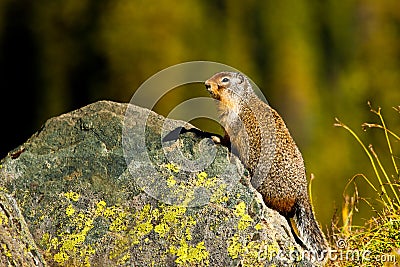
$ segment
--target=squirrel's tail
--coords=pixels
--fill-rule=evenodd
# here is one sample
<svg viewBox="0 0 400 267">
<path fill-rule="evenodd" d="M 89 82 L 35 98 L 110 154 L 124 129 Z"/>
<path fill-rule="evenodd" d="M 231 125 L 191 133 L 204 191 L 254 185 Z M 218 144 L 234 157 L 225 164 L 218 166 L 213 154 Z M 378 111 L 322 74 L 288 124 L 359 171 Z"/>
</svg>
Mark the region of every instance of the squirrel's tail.
<svg viewBox="0 0 400 267">
<path fill-rule="evenodd" d="M 326 240 L 323 233 L 316 220 L 310 203 L 306 202 L 301 205 L 296 205 L 294 219 L 301 240 L 306 247 L 313 259 L 323 263 L 326 260 L 329 248 Z"/>
</svg>

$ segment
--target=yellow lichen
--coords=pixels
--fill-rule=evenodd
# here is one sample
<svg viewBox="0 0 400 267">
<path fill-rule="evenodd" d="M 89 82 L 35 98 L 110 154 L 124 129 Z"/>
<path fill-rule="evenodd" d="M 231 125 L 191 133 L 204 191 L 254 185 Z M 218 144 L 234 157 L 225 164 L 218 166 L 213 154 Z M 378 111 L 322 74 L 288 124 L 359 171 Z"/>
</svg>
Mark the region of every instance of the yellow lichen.
<svg viewBox="0 0 400 267">
<path fill-rule="evenodd" d="M 177 181 L 176 183 L 176 180 L 175 180 L 173 175 L 170 175 L 167 180 L 167 185 L 168 187 L 172 187 L 172 186 L 176 185 Z"/>
<path fill-rule="evenodd" d="M 64 195 L 66 198 L 76 202 L 77 201 L 79 200 L 80 196 L 80 194 L 72 191 L 71 191 L 64 193 Z"/>
<path fill-rule="evenodd" d="M 164 221 L 172 223 L 177 223 L 182 216 L 186 211 L 186 208 L 182 206 L 165 205 L 161 205 L 163 208 L 164 215 L 163 218 Z"/>
<path fill-rule="evenodd" d="M 233 259 L 235 259 L 239 257 L 243 252 L 244 250 L 242 245 L 239 241 L 239 236 L 240 235 L 236 234 L 231 238 L 230 237 L 228 248 L 227 248 L 229 256 Z"/>
<path fill-rule="evenodd" d="M 248 214 L 244 214 L 240 219 L 238 223 L 238 229 L 240 230 L 244 230 L 248 227 L 250 226 L 253 221 L 253 220 Z"/>
<path fill-rule="evenodd" d="M 91 245 L 87 245 L 89 246 L 85 249 L 81 251 L 80 256 L 84 258 L 84 262 L 83 266 L 88 267 L 90 267 L 91 266 L 90 261 L 90 257 L 95 254 L 95 249 L 93 249 Z"/>
<path fill-rule="evenodd" d="M 172 205 L 161 204 L 158 209 L 154 209 L 151 213 L 152 218 L 159 222 L 154 228 L 154 232 L 158 234 L 160 238 L 169 242 L 170 246 L 167 252 L 177 256 L 175 262 L 179 265 L 184 265 L 196 263 L 199 263 L 203 265 L 208 265 L 208 252 L 205 247 L 204 242 L 200 242 L 195 245 L 190 244 L 187 242 L 192 240 L 192 227 L 196 224 L 196 220 L 191 216 L 185 215 L 186 209 L 185 207 Z"/>
<path fill-rule="evenodd" d="M 156 215 L 158 214 L 158 209 L 152 210 L 150 204 L 146 204 L 142 209 L 132 214 L 120 208 L 114 207 L 110 207 L 110 210 L 112 210 L 113 215 L 108 218 L 111 220 L 109 231 L 121 232 L 126 231 L 128 226 L 132 228 L 128 232 L 128 236 L 122 234 L 118 235 L 114 243 L 114 248 L 110 251 L 109 258 L 112 259 L 119 258 L 116 264 L 122 264 L 121 259 L 129 260 L 127 252 L 132 245 L 138 245 L 143 240 L 150 240 L 146 237 L 154 228 L 152 222 L 153 218 L 153 214 Z M 103 212 L 106 213 L 107 209 Z M 130 219 L 134 217 L 134 220 Z"/>
<path fill-rule="evenodd" d="M 8 189 L 2 186 L 0 186 L 0 191 L 2 191 L 8 193 Z M 1 166 L 1 165 L 0 164 L 0 166 Z M 0 169 L 1 169 L 1 168 L 0 167 Z"/>
<path fill-rule="evenodd" d="M 91 245 L 87 245 L 89 246 L 84 250 L 81 251 L 80 254 L 81 257 L 86 256 L 87 258 L 87 256 L 95 254 L 95 250 Z"/>
<path fill-rule="evenodd" d="M 41 240 L 41 245 L 47 248 L 46 251 L 49 252 L 53 250 L 57 251 L 52 256 L 53 260 L 62 266 L 69 265 L 71 261 L 78 263 L 78 261 L 80 266 L 90 266 L 90 257 L 95 254 L 95 248 L 88 244 L 84 244 L 89 231 L 94 227 L 93 224 L 94 218 L 97 217 L 95 210 L 93 208 L 90 212 L 86 211 L 85 213 L 75 211 L 76 210 L 71 203 L 66 207 L 65 213 L 68 219 L 65 223 L 68 228 L 74 230 L 60 231 L 57 236 L 52 238 L 48 232 L 44 234 Z M 73 192 L 69 192 L 63 195 L 73 201 L 79 200 L 79 195 Z"/>
<path fill-rule="evenodd" d="M 49 245 L 50 241 L 50 234 L 48 233 L 44 233 L 42 237 L 39 242 L 40 245 L 44 247 L 47 247 Z"/>
<path fill-rule="evenodd" d="M 160 210 L 156 208 L 154 208 L 151 212 L 152 219 L 153 218 L 156 220 L 158 220 L 160 215 Z"/>
<path fill-rule="evenodd" d="M 115 207 L 113 208 L 114 216 L 110 218 L 112 219 L 110 226 L 109 225 L 109 230 L 113 232 L 119 232 L 127 230 L 127 226 L 128 222 L 126 219 L 128 213 L 123 210 L 120 208 Z"/>
<path fill-rule="evenodd" d="M 197 179 L 195 183 L 196 186 L 202 186 L 208 188 L 214 187 L 216 185 L 217 179 L 216 177 L 208 178 L 208 175 L 205 171 L 201 172 L 197 175 Z"/>
<path fill-rule="evenodd" d="M 104 210 L 103 215 L 104 217 L 108 218 L 112 218 L 115 214 L 115 207 L 108 207 Z"/>
<path fill-rule="evenodd" d="M 175 261 L 177 264 L 182 265 L 187 265 L 187 263 L 202 263 L 207 266 L 209 265 L 208 256 L 209 258 L 209 253 L 206 248 L 203 241 L 198 243 L 196 246 L 192 246 L 188 244 L 185 240 L 181 240 L 180 245 L 179 247 L 173 246 L 171 246 L 169 250 L 171 254 L 176 255 L 177 257 Z"/>
<path fill-rule="evenodd" d="M 181 206 L 171 206 L 162 204 L 161 207 L 163 211 L 162 214 L 161 223 L 157 225 L 154 227 L 154 231 L 160 235 L 160 237 L 164 237 L 168 232 L 170 230 L 170 226 L 168 225 L 173 225 L 179 223 L 179 220 L 186 211 L 186 208 Z"/>
<path fill-rule="evenodd" d="M 67 216 L 71 216 L 75 213 L 75 209 L 73 207 L 71 203 L 66 209 L 66 214 Z"/>
<path fill-rule="evenodd" d="M 9 258 L 12 258 L 12 254 L 10 250 L 8 248 L 6 244 L 1 244 L 2 248 L 2 254 Z"/>
<path fill-rule="evenodd" d="M 91 257 L 95 254 L 98 248 L 96 243 L 87 244 L 86 240 L 89 232 L 93 227 L 94 220 L 99 217 L 103 217 L 102 222 L 107 222 L 108 230 L 114 239 L 110 245 L 108 257 L 117 265 L 125 265 L 131 258 L 130 251 L 134 245 L 139 250 L 143 249 L 145 244 L 150 242 L 149 234 L 154 230 L 158 237 L 163 239 L 170 245 L 165 252 L 174 254 L 178 265 L 197 263 L 204 265 L 208 264 L 208 252 L 203 242 L 192 244 L 192 227 L 196 224 L 196 220 L 191 216 L 185 215 L 187 209 L 183 206 L 160 204 L 156 209 L 149 204 L 147 204 L 137 211 L 133 212 L 120 205 L 108 206 L 105 200 L 100 200 L 90 208 L 79 209 L 74 203 L 68 202 L 65 208 L 65 213 L 66 220 L 60 229 L 67 229 L 54 233 L 46 233 L 42 236 L 40 244 L 45 250 L 47 255 L 51 255 L 51 260 L 62 266 L 67 266 L 76 264 L 80 266 L 90 266 Z M 80 195 L 74 192 L 68 192 L 61 195 L 71 201 L 79 201 Z M 209 179 L 204 175 L 205 181 Z"/>
<path fill-rule="evenodd" d="M 235 207 L 235 208 L 234 214 L 237 216 L 243 216 L 245 214 L 246 208 L 246 204 L 242 201 L 238 203 Z"/>
<path fill-rule="evenodd" d="M 263 227 L 261 223 L 257 223 L 254 227 L 257 231 L 261 230 Z"/>
<path fill-rule="evenodd" d="M 140 241 L 142 237 L 148 234 L 153 230 L 153 226 L 151 222 L 149 221 L 145 221 L 147 222 L 139 223 L 133 228 L 133 229 L 129 231 L 129 233 L 132 238 L 132 243 L 135 244 L 139 244 Z"/>
<path fill-rule="evenodd" d="M 0 225 L 7 225 L 9 221 L 9 220 L 8 218 L 2 210 L 0 210 Z"/>
<path fill-rule="evenodd" d="M 178 173 L 180 171 L 180 167 L 179 166 L 174 164 L 175 163 L 170 162 L 164 165 L 167 169 L 168 169 L 176 173 Z"/>
<path fill-rule="evenodd" d="M 277 256 L 280 250 L 280 248 L 278 244 L 276 243 L 272 243 L 274 244 L 269 244 L 267 245 L 266 254 L 267 257 L 266 257 L 268 261 L 270 261 L 274 258 L 273 257 Z"/>
<path fill-rule="evenodd" d="M 203 180 L 204 181 L 208 176 L 209 175 L 205 172 L 203 171 L 201 172 L 197 175 L 197 176 L 199 180 Z"/>
<path fill-rule="evenodd" d="M 61 245 L 59 248 L 59 252 L 54 255 L 53 258 L 57 263 L 62 263 L 66 261 L 70 258 L 70 255 L 76 256 L 79 250 L 81 255 L 82 253 L 86 254 L 89 250 L 90 254 L 94 254 L 93 249 L 90 245 L 86 248 L 83 244 L 86 238 L 87 234 L 93 227 L 93 220 L 89 219 L 85 223 L 84 228 L 80 232 L 68 234 L 66 233 L 62 233 L 59 235 L 60 239 L 57 243 L 57 246 Z"/>
<path fill-rule="evenodd" d="M 150 204 L 146 204 L 139 212 L 137 212 L 136 216 L 139 221 L 142 221 L 147 219 L 150 214 L 151 206 Z"/>
<path fill-rule="evenodd" d="M 57 263 L 62 263 L 69 259 L 69 255 L 65 252 L 63 251 L 61 251 L 57 253 L 53 256 L 54 261 L 59 262 Z"/>
<path fill-rule="evenodd" d="M 122 255 L 128 250 L 130 246 L 130 242 L 128 238 L 120 238 L 118 239 L 117 239 L 112 249 L 109 254 L 109 259 L 111 259 L 111 260 L 121 256 Z"/>
<path fill-rule="evenodd" d="M 192 240 L 192 236 L 191 233 L 190 228 L 186 228 L 185 235 L 186 233 L 186 238 L 188 241 Z"/>
<path fill-rule="evenodd" d="M 260 264 L 262 260 L 259 256 L 261 244 L 261 242 L 257 241 L 251 241 L 246 245 L 245 249 L 246 253 L 244 259 L 246 259 L 242 262 L 244 262 L 243 266 L 255 266 L 259 265 L 260 267 L 259 262 Z M 260 265 L 263 266 L 264 266 L 264 264 Z"/>
<path fill-rule="evenodd" d="M 227 249 L 229 256 L 233 259 L 241 258 L 241 265 L 245 267 L 257 266 L 261 267 L 266 265 L 266 260 L 271 261 L 272 259 L 271 255 L 275 255 L 276 251 L 274 245 L 267 245 L 265 241 L 259 241 L 261 240 L 253 241 L 248 241 L 249 237 L 241 236 L 237 232 L 233 237 L 229 239 L 228 249 Z M 271 253 L 270 248 L 273 248 Z"/>
<path fill-rule="evenodd" d="M 49 251 L 50 249 L 51 248 L 56 249 L 59 243 L 59 241 L 57 237 L 55 237 L 50 240 L 50 244 Z"/>
<path fill-rule="evenodd" d="M 197 186 L 201 186 L 203 185 L 205 181 L 208 176 L 209 175 L 205 172 L 201 172 L 197 175 L 197 179 L 196 184 Z"/>
<path fill-rule="evenodd" d="M 226 189 L 227 185 L 225 184 L 220 184 L 218 188 L 214 189 L 214 193 L 212 195 L 210 199 L 211 202 L 216 203 L 221 203 L 226 202 L 230 199 L 229 198 L 227 195 L 227 191 Z"/>
<path fill-rule="evenodd" d="M 209 188 L 216 186 L 217 178 L 215 177 L 211 177 L 213 178 L 206 179 L 203 185 L 204 187 Z"/>
<path fill-rule="evenodd" d="M 95 212 L 96 215 L 101 215 L 104 211 L 106 206 L 106 202 L 102 200 L 103 201 L 99 201 L 96 205 L 96 209 Z"/>
<path fill-rule="evenodd" d="M 130 258 L 131 256 L 129 250 L 126 254 L 119 259 L 118 258 L 117 265 L 122 265 L 126 263 Z"/>
<path fill-rule="evenodd" d="M 138 231 L 136 232 L 141 235 L 145 235 L 149 233 L 150 233 L 151 230 L 153 230 L 153 226 L 150 220 L 142 223 L 139 223 L 133 228 Z"/>
<path fill-rule="evenodd" d="M 245 232 L 244 230 L 248 228 L 253 222 L 253 220 L 247 212 L 246 204 L 242 201 L 235 206 L 234 215 L 239 218 L 238 224 L 238 228 L 239 232 L 229 239 L 228 246 L 227 250 L 229 255 L 232 259 L 236 259 L 240 257 L 242 266 L 246 267 L 255 266 L 264 266 L 267 261 L 271 261 L 273 256 L 276 255 L 277 251 L 275 245 L 276 244 L 267 244 L 265 240 L 252 240 L 252 236 Z M 263 226 L 260 222 L 253 226 L 257 231 L 261 230 Z"/>
<path fill-rule="evenodd" d="M 246 204 L 242 201 L 235 206 L 234 214 L 239 217 L 240 217 L 238 224 L 238 229 L 240 230 L 244 230 L 248 227 L 250 226 L 253 221 L 253 220 L 246 212 Z"/>
<path fill-rule="evenodd" d="M 168 232 L 170 230 L 170 226 L 169 228 L 168 224 L 164 223 L 161 223 L 159 224 L 154 227 L 154 231 L 159 234 L 159 235 L 161 238 L 165 237 L 165 236 Z"/>
</svg>

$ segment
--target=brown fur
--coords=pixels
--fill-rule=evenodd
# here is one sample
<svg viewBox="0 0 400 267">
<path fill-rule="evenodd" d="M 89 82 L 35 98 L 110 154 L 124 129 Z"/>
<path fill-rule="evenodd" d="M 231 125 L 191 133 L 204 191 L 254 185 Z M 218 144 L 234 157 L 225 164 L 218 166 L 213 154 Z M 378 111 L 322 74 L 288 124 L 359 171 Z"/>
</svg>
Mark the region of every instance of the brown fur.
<svg viewBox="0 0 400 267">
<path fill-rule="evenodd" d="M 276 210 L 288 219 L 293 217 L 303 243 L 307 249 L 322 253 L 328 249 L 324 236 L 314 216 L 307 192 L 307 183 L 303 158 L 298 148 L 290 134 L 284 122 L 277 112 L 256 96 L 247 78 L 240 73 L 222 72 L 216 74 L 205 82 L 206 87 L 212 97 L 218 100 L 218 108 L 220 116 L 220 121 L 226 132 L 226 138 L 231 141 L 232 151 L 238 155 L 252 176 L 252 183 L 262 195 L 267 206 Z"/>
</svg>

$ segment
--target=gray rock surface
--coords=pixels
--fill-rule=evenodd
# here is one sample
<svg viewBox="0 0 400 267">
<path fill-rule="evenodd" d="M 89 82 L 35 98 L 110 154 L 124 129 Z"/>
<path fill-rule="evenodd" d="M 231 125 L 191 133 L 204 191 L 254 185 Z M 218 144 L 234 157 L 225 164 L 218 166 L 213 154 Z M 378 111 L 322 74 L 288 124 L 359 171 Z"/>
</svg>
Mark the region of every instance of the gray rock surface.
<svg viewBox="0 0 400 267">
<path fill-rule="evenodd" d="M 0 163 L 0 231 L 7 231 L 22 244 L 28 244 L 31 260 L 26 260 L 25 266 L 35 266 L 46 261 L 48 266 L 263 266 L 267 265 L 284 266 L 308 266 L 311 264 L 300 257 L 301 249 L 295 242 L 285 219 L 276 212 L 265 207 L 259 194 L 248 183 L 247 172 L 236 158 L 230 158 L 228 150 L 201 137 L 186 123 L 170 120 L 140 107 L 106 101 L 101 101 L 51 119 L 25 143 L 11 152 Z M 13 242 L 2 236 L 0 264 L 7 258 L 4 251 L 10 251 L 10 259 L 22 256 L 24 251 L 12 250 Z M 18 206 L 21 211 L 21 224 L 5 224 L 4 215 L 9 213 L 9 202 L 18 204 L 12 211 L 19 215 Z M 171 131 L 180 125 L 190 130 L 179 135 L 179 140 L 171 139 Z M 22 231 L 25 220 L 30 232 L 23 235 L 13 233 Z"/>
<path fill-rule="evenodd" d="M 15 200 L 5 192 L 3 188 L 0 188 L 0 252 L 0 266 L 46 266 L 45 262 L 35 243 L 31 234 Z"/>
</svg>

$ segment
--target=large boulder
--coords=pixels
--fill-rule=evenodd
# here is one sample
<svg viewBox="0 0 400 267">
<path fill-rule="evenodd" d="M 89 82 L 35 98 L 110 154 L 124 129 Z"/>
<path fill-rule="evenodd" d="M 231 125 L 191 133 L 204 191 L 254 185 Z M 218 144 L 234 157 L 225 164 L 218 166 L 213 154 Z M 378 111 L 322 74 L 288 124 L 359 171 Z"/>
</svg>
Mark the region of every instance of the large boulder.
<svg viewBox="0 0 400 267">
<path fill-rule="evenodd" d="M 29 266 L 41 265 L 58 266 L 262 266 L 268 265 L 283 266 L 308 266 L 312 264 L 301 257 L 302 250 L 296 243 L 286 220 L 275 211 L 266 207 L 257 191 L 250 185 L 247 171 L 235 157 L 231 157 L 227 148 L 215 144 L 198 130 L 186 123 L 167 119 L 148 110 L 127 104 L 100 101 L 69 113 L 51 119 L 25 143 L 11 152 L 0 163 L 0 229 L 2 233 L 0 262 L 6 262 L 7 256 L 20 258 Z M 20 223 L 2 218 L 15 211 L 15 217 Z M 15 244 L 15 239 L 20 239 L 26 251 Z M 10 238 L 3 235 L 7 230 Z"/>
</svg>

